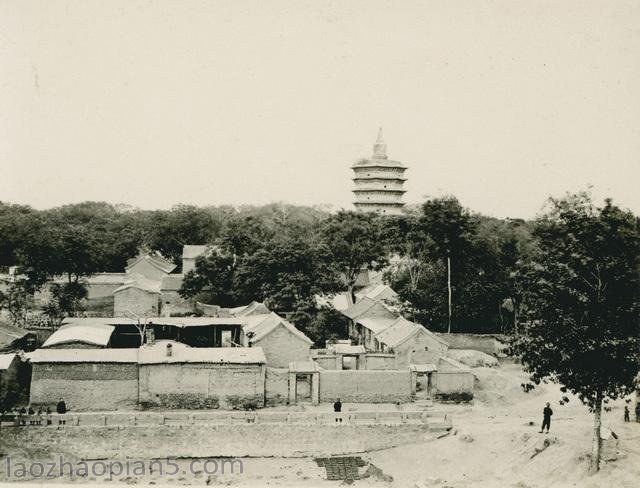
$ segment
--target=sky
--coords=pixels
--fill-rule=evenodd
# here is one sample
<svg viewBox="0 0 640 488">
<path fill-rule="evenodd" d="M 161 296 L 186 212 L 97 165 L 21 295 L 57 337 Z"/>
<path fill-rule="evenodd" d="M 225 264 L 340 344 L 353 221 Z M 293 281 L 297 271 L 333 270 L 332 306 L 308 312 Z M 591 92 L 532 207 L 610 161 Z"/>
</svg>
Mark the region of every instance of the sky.
<svg viewBox="0 0 640 488">
<path fill-rule="evenodd" d="M 370 154 L 380 125 L 383 129 L 389 156 L 408 165 L 405 201 L 412 204 L 434 196 L 453 195 L 472 210 L 499 217 L 531 218 L 540 212 L 547 198 L 590 188 L 596 200 L 611 196 L 618 205 L 640 212 L 640 1 L 526 0 L 361 1 L 127 0 L 0 0 L 0 200 L 44 208 L 87 200 L 129 204 L 143 208 L 168 208 L 178 203 L 204 205 L 269 203 L 274 201 L 351 208 L 351 163 Z"/>
</svg>

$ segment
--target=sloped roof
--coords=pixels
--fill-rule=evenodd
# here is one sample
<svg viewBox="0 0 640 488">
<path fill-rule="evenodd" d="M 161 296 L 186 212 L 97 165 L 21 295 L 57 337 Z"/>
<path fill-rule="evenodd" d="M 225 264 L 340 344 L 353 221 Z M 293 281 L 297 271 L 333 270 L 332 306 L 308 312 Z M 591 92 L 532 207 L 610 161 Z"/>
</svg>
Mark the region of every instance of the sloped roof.
<svg viewBox="0 0 640 488">
<path fill-rule="evenodd" d="M 360 299 L 367 297 L 373 299 L 387 299 L 394 298 L 398 296 L 396 292 L 392 288 L 385 284 L 378 284 L 376 285 L 371 285 L 356 293 L 356 297 Z"/>
<path fill-rule="evenodd" d="M 340 312 L 353 320 L 371 315 L 373 315 L 374 308 L 376 313 L 379 316 L 397 317 L 397 315 L 389 309 L 386 305 L 381 302 L 367 297 L 365 297 L 347 309 Z"/>
<path fill-rule="evenodd" d="M 184 274 L 169 274 L 162 278 L 160 287 L 161 291 L 177 291 L 181 288 L 184 278 Z"/>
<path fill-rule="evenodd" d="M 81 318 L 73 317 L 68 317 L 63 319 L 62 326 L 90 326 L 98 324 L 109 325 L 115 325 L 113 326 L 122 325 L 137 324 L 137 320 L 135 319 L 124 317 L 79 317 Z"/>
<path fill-rule="evenodd" d="M 115 289 L 113 293 L 118 293 L 128 289 L 133 288 L 145 291 L 150 293 L 159 294 L 161 293 L 160 287 L 162 282 L 148 279 L 140 275 L 135 275 L 132 279 L 126 282 L 121 286 Z"/>
<path fill-rule="evenodd" d="M 150 345 L 146 345 L 140 348 L 139 353 L 139 364 L 192 363 L 245 364 L 264 364 L 266 361 L 262 348 L 258 347 L 247 348 L 237 347 L 193 348 L 179 342 L 162 340 Z M 171 356 L 167 356 L 167 344 L 171 344 L 172 353 Z"/>
<path fill-rule="evenodd" d="M 23 338 L 31 332 L 24 329 L 8 324 L 0 324 L 0 348 L 2 348 L 10 345 L 14 342 Z"/>
<path fill-rule="evenodd" d="M 59 345 L 77 342 L 105 347 L 107 346 L 115 329 L 113 325 L 109 325 L 102 323 L 96 322 L 82 325 L 64 325 L 53 333 L 45 342 L 42 346 L 44 348 L 53 347 Z"/>
<path fill-rule="evenodd" d="M 226 309 L 224 310 L 234 316 L 238 317 L 256 315 L 265 315 L 270 313 L 270 310 L 261 302 L 253 301 L 249 304 L 244 306 Z"/>
<path fill-rule="evenodd" d="M 381 343 L 385 344 L 390 347 L 394 347 L 403 342 L 412 336 L 418 333 L 421 328 L 423 327 L 400 317 L 388 327 L 374 336 Z"/>
<path fill-rule="evenodd" d="M 298 330 L 295 326 L 273 312 L 269 314 L 263 315 L 254 315 L 245 317 L 245 324 L 243 328 L 246 336 L 249 332 L 253 334 L 249 341 L 250 343 L 254 343 L 260 340 L 266 336 L 277 327 L 282 324 L 290 332 L 306 342 L 313 345 L 313 341 L 306 336 L 302 331 Z"/>
<path fill-rule="evenodd" d="M 143 260 L 160 270 L 166 273 L 170 273 L 177 267 L 175 264 L 156 254 L 143 254 L 134 259 L 131 263 L 126 266 L 125 271 L 131 268 L 141 261 Z"/>
<path fill-rule="evenodd" d="M 32 363 L 133 363 L 137 363 L 138 359 L 138 349 L 59 349 L 51 348 L 43 349 L 41 348 L 25 355 Z"/>
<path fill-rule="evenodd" d="M 17 356 L 17 354 L 15 353 L 7 353 L 5 354 L 0 354 L 0 370 L 7 370 L 11 365 L 11 364 Z"/>
<path fill-rule="evenodd" d="M 376 334 L 380 333 L 390 327 L 393 323 L 397 321 L 397 317 L 389 318 L 391 317 L 366 317 L 357 320 L 357 323 L 362 325 L 373 333 Z"/>
<path fill-rule="evenodd" d="M 400 317 L 392 324 L 384 330 L 374 336 L 381 343 L 385 344 L 390 347 L 395 347 L 409 339 L 411 337 L 419 333 L 423 333 L 427 334 L 436 341 L 446 345 L 448 344 L 423 326 Z"/>
</svg>

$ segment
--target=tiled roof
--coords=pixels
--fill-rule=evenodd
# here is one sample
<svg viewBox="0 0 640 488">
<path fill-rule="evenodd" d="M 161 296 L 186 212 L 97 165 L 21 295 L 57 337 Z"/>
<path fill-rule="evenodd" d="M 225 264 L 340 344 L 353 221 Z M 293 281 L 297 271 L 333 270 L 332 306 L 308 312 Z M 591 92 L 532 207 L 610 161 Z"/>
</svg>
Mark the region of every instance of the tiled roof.
<svg viewBox="0 0 640 488">
<path fill-rule="evenodd" d="M 361 317 L 366 317 L 371 315 L 374 313 L 379 316 L 397 317 L 397 315 L 381 302 L 367 297 L 365 297 L 347 309 L 342 311 L 342 313 L 353 320 L 355 320 Z"/>
<path fill-rule="evenodd" d="M 338 354 L 350 355 L 363 354 L 366 352 L 364 347 L 365 346 L 361 345 L 339 344 L 335 344 L 329 347 L 333 350 Z"/>
<path fill-rule="evenodd" d="M 378 284 L 376 285 L 371 285 L 356 293 L 356 297 L 360 299 L 367 297 L 373 299 L 389 299 L 397 297 L 397 293 L 393 289 L 387 285 L 383 284 Z"/>
<path fill-rule="evenodd" d="M 256 315 L 264 315 L 270 313 L 269 309 L 262 303 L 253 300 L 250 304 L 243 306 L 233 308 L 225 309 L 224 310 L 233 316 L 238 317 Z"/>
<path fill-rule="evenodd" d="M 416 334 L 422 329 L 426 330 L 421 326 L 402 318 L 399 318 L 387 328 L 374 336 L 381 343 L 390 347 L 394 347 Z"/>
<path fill-rule="evenodd" d="M 173 263 L 169 261 L 158 255 L 145 254 L 137 257 L 125 268 L 127 270 L 134 266 L 143 259 L 153 266 L 166 273 L 171 273 L 177 266 Z"/>
<path fill-rule="evenodd" d="M 270 314 L 262 315 L 255 315 L 244 317 L 245 323 L 244 328 L 245 336 L 249 333 L 253 333 L 249 341 L 250 343 L 254 343 L 265 337 L 273 330 L 281 324 L 292 333 L 309 344 L 313 344 L 313 341 L 306 336 L 302 331 L 298 330 L 295 326 L 276 314 L 272 312 Z"/>
<path fill-rule="evenodd" d="M 193 348 L 179 342 L 162 340 L 164 341 L 158 341 L 151 345 L 146 345 L 139 349 L 139 364 L 189 363 L 252 364 L 264 364 L 266 361 L 262 348 L 258 347 L 253 348 L 233 347 L 199 348 Z M 171 343 L 171 356 L 167 356 L 167 345 Z"/>
<path fill-rule="evenodd" d="M 374 334 L 378 334 L 390 327 L 394 323 L 398 320 L 397 317 L 365 317 L 355 321 L 359 324 L 370 330 Z"/>
<path fill-rule="evenodd" d="M 147 279 L 140 275 L 134 275 L 131 280 L 127 281 L 121 286 L 117 288 L 113 291 L 114 294 L 121 292 L 130 288 L 134 288 L 145 291 L 151 293 L 160 294 L 160 290 L 161 282 L 153 280 Z"/>
<path fill-rule="evenodd" d="M 45 342 L 42 346 L 43 348 L 54 347 L 59 345 L 77 342 L 95 345 L 104 347 L 107 346 L 115 329 L 113 325 L 107 325 L 103 323 L 96 322 L 82 325 L 64 325 L 53 333 Z"/>
<path fill-rule="evenodd" d="M 43 349 L 41 348 L 25 355 L 32 363 L 137 363 L 138 359 L 138 349 L 59 349 L 51 348 Z"/>
</svg>

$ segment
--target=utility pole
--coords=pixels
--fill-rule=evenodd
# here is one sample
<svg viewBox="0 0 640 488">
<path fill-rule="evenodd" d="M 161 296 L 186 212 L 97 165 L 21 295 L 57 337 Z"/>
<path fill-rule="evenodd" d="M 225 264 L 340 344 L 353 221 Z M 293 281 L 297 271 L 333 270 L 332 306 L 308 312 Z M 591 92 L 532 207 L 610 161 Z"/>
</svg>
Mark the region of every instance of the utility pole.
<svg viewBox="0 0 640 488">
<path fill-rule="evenodd" d="M 448 334 L 452 333 L 451 332 L 452 305 L 452 300 L 451 277 L 451 266 L 450 259 L 449 250 L 447 250 L 447 275 L 448 297 Z"/>
</svg>

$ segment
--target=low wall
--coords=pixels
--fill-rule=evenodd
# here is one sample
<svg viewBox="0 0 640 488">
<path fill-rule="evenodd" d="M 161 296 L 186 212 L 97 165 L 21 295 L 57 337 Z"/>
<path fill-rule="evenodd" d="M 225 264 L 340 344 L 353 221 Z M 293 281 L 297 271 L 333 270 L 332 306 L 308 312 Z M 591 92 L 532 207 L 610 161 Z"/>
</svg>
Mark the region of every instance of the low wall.
<svg viewBox="0 0 640 488">
<path fill-rule="evenodd" d="M 471 334 L 453 333 L 449 334 L 443 333 L 436 333 L 437 336 L 449 343 L 449 349 L 470 349 L 479 351 L 496 356 L 504 356 L 506 346 L 505 341 L 505 337 L 499 334 Z"/>
<path fill-rule="evenodd" d="M 438 371 L 435 375 L 435 388 L 436 394 L 440 394 L 463 393 L 472 395 L 474 386 L 474 377 L 472 373 L 468 371 Z"/>
<path fill-rule="evenodd" d="M 139 401 L 158 404 L 168 408 L 244 408 L 245 403 L 260 407 L 264 405 L 264 370 L 261 365 L 207 364 L 171 363 L 173 364 L 160 364 L 140 365 L 139 382 Z"/>
<path fill-rule="evenodd" d="M 195 457 L 210 457 L 281 456 L 285 457 L 324 456 L 355 453 L 382 449 L 415 442 L 416 438 L 430 431 L 433 427 L 426 423 L 413 423 L 390 425 L 358 425 L 332 422 L 332 424 L 313 425 L 274 423 L 270 424 L 196 425 L 187 426 L 153 425 L 126 427 L 91 427 L 37 428 L 3 427 L 3 447 L 7 450 L 12 446 L 29 445 L 31 452 L 45 452 L 53 460 L 63 453 L 65 458 L 94 459 L 123 459 L 127 457 L 137 459 Z M 450 429 L 450 424 L 442 427 Z"/>
<path fill-rule="evenodd" d="M 336 370 L 336 355 L 318 355 L 313 357 L 313 360 L 322 368 L 328 370 Z"/>
<path fill-rule="evenodd" d="M 411 400 L 413 395 L 411 378 L 412 372 L 408 370 L 384 371 L 362 370 L 349 370 L 337 371 L 325 370 L 319 372 L 319 390 L 320 402 L 332 402 L 339 398 L 344 402 L 367 403 L 384 403 L 407 402 Z"/>
<path fill-rule="evenodd" d="M 366 370 L 391 370 L 396 369 L 396 357 L 394 354 L 380 353 L 366 353 Z"/>
</svg>

